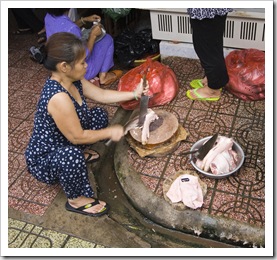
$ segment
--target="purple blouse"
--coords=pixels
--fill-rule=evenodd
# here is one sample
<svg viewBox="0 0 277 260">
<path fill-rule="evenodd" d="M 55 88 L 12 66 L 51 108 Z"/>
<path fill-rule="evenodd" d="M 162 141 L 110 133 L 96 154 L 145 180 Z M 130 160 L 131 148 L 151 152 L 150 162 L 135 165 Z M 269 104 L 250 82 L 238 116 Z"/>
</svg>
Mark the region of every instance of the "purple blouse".
<svg viewBox="0 0 277 260">
<path fill-rule="evenodd" d="M 79 38 L 81 38 L 82 37 L 81 30 L 67 15 L 57 16 L 53 16 L 49 14 L 46 14 L 45 19 L 44 18 L 46 32 L 47 40 L 52 34 L 57 33 L 62 31 L 63 32 L 68 32 L 74 34 Z"/>
<path fill-rule="evenodd" d="M 85 73 L 85 78 L 89 80 L 97 76 L 101 72 L 108 72 L 114 65 L 113 59 L 114 51 L 114 47 L 113 38 L 107 33 L 101 40 L 95 43 L 91 52 L 86 47 L 86 61 L 88 65 L 86 75 Z M 44 19 L 47 39 L 54 33 L 62 32 L 66 32 L 71 33 L 75 35 L 82 40 L 82 32 L 80 28 L 66 15 L 58 16 L 53 16 L 47 13 Z"/>
</svg>

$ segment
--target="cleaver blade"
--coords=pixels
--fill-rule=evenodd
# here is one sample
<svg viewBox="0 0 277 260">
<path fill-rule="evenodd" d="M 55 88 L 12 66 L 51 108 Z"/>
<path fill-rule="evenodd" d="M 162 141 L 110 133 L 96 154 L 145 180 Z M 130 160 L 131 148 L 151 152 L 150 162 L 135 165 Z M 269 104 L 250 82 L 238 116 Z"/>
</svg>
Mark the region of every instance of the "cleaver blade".
<svg viewBox="0 0 277 260">
<path fill-rule="evenodd" d="M 142 127 L 144 123 L 148 108 L 149 98 L 149 96 L 145 95 L 144 93 L 141 97 L 140 104 L 139 112 L 139 116 L 138 127 Z M 144 74 L 143 79 L 143 87 L 145 90 L 146 84 L 146 77 Z"/>
<path fill-rule="evenodd" d="M 201 160 L 205 159 L 204 158 L 207 154 L 213 147 L 218 137 L 218 133 L 217 133 L 213 135 L 205 144 L 198 149 L 196 157 Z"/>
</svg>

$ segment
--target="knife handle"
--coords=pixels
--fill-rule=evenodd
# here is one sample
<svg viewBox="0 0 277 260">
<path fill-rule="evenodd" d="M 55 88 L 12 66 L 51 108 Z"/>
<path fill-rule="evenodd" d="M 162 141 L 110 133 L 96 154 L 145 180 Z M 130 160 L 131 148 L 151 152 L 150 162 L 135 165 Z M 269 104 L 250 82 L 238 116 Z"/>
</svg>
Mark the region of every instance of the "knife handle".
<svg viewBox="0 0 277 260">
<path fill-rule="evenodd" d="M 196 150 L 183 152 L 178 155 L 184 155 L 193 154 L 199 151 L 197 150 L 199 149 Z"/>
<path fill-rule="evenodd" d="M 110 138 L 109 140 L 105 142 L 105 145 L 108 146 L 113 142 Z"/>
</svg>

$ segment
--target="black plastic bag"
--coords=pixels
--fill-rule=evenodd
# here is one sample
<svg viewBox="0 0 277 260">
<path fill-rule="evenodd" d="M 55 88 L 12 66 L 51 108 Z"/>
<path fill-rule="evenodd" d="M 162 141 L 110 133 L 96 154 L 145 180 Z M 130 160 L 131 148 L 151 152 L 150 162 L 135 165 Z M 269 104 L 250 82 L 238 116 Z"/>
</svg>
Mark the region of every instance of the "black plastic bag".
<svg viewBox="0 0 277 260">
<path fill-rule="evenodd" d="M 115 54 L 119 63 L 123 67 L 132 67 L 135 60 L 144 58 L 148 55 L 152 55 L 158 53 L 159 53 L 159 40 L 152 39 L 152 33 L 151 29 L 144 29 L 136 33 L 135 33 L 129 29 L 126 29 L 119 35 L 115 38 L 114 42 L 115 50 Z"/>
</svg>

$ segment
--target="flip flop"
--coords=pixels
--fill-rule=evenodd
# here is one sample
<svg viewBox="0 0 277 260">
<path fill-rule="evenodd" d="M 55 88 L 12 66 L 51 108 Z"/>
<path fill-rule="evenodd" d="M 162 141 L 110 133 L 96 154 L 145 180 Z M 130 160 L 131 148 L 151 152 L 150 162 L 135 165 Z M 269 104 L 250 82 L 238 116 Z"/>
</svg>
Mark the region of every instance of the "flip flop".
<svg viewBox="0 0 277 260">
<path fill-rule="evenodd" d="M 85 160 L 86 163 L 92 163 L 98 161 L 100 158 L 100 154 L 97 152 L 93 150 L 90 150 L 94 152 L 93 153 L 87 152 L 86 151 L 83 153 L 88 154 L 88 156 Z M 97 157 L 92 159 L 90 158 L 95 157 L 95 156 Z"/>
<path fill-rule="evenodd" d="M 107 214 L 110 208 L 110 207 L 106 202 L 106 204 L 99 212 L 95 213 L 90 213 L 83 210 L 86 209 L 87 209 L 92 207 L 98 204 L 100 204 L 98 199 L 95 199 L 95 201 L 91 203 L 89 203 L 85 205 L 78 208 L 75 208 L 70 205 L 68 201 L 66 202 L 65 206 L 66 210 L 77 213 L 90 216 L 93 217 L 99 217 L 105 214 Z"/>
<path fill-rule="evenodd" d="M 197 91 L 199 88 L 191 90 L 189 90 L 186 92 L 186 96 L 190 99 L 192 100 L 205 101 L 218 101 L 220 99 L 220 95 L 219 97 L 210 97 L 206 98 L 201 96 Z M 196 97 L 196 98 L 191 96 L 191 91 L 193 92 Z"/>
<path fill-rule="evenodd" d="M 110 72 L 113 73 L 117 76 L 116 77 L 109 80 L 102 85 L 106 86 L 109 85 L 113 83 L 119 79 L 121 79 L 119 78 L 123 75 L 123 71 L 121 70 L 114 70 Z"/>
<path fill-rule="evenodd" d="M 190 86 L 194 89 L 200 88 L 204 87 L 202 83 L 202 79 L 195 79 L 190 82 Z"/>
<path fill-rule="evenodd" d="M 194 89 L 201 88 L 205 86 L 202 84 L 202 79 L 194 79 L 196 80 L 192 80 L 190 83 L 190 86 Z M 219 89 L 222 90 L 222 88 Z"/>
</svg>

